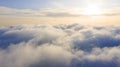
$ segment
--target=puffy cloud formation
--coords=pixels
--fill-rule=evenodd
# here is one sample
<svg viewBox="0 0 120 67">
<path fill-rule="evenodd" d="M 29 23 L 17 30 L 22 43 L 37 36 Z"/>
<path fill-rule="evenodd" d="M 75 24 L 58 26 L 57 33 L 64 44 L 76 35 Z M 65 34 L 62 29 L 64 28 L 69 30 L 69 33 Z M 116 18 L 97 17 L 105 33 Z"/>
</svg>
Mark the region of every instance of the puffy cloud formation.
<svg viewBox="0 0 120 67">
<path fill-rule="evenodd" d="M 107 27 L 101 26 L 84 26 L 77 24 L 71 24 L 69 25 L 21 25 L 4 27 L 0 27 L 0 67 L 120 67 L 120 27 L 112 26 L 105 26 Z"/>
</svg>

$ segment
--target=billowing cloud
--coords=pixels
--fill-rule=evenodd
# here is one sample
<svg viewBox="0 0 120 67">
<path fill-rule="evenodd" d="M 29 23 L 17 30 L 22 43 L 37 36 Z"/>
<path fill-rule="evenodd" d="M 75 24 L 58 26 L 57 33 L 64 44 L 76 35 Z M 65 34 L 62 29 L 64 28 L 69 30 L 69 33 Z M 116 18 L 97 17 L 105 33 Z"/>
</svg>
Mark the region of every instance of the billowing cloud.
<svg viewBox="0 0 120 67">
<path fill-rule="evenodd" d="M 0 27 L 0 67 L 120 67 L 120 27 L 112 26 L 105 26 L 107 27 L 101 26 L 83 26 L 78 24 L 64 25 L 47 25 L 43 24 L 45 25 L 21 25 L 4 27 Z"/>
</svg>

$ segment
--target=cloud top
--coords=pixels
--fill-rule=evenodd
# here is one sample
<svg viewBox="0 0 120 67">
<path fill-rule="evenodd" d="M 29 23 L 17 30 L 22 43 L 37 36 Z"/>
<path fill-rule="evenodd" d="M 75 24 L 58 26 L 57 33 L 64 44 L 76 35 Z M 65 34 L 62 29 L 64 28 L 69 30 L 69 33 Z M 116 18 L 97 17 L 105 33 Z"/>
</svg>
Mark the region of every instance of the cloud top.
<svg viewBox="0 0 120 67">
<path fill-rule="evenodd" d="M 119 67 L 120 65 L 120 34 L 120 27 L 112 26 L 106 26 L 108 27 L 100 26 L 84 26 L 77 24 L 72 24 L 68 25 L 21 25 L 4 27 L 0 27 L 0 66 L 3 67 Z"/>
</svg>

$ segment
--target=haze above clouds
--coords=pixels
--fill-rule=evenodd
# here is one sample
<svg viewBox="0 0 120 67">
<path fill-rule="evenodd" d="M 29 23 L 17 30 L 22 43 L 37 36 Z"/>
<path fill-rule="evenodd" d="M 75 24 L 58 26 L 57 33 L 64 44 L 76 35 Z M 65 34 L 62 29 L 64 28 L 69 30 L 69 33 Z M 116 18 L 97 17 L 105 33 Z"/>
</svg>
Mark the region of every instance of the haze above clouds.
<svg viewBox="0 0 120 67">
<path fill-rule="evenodd" d="M 55 0 L 1 0 L 0 5 L 0 26 L 16 25 L 21 24 L 45 24 L 43 23 L 50 24 L 65 24 L 74 23 L 83 24 L 92 25 L 90 24 L 99 25 L 120 25 L 120 18 L 119 20 L 120 14 L 120 7 L 119 0 L 59 0 L 61 1 Z"/>
</svg>

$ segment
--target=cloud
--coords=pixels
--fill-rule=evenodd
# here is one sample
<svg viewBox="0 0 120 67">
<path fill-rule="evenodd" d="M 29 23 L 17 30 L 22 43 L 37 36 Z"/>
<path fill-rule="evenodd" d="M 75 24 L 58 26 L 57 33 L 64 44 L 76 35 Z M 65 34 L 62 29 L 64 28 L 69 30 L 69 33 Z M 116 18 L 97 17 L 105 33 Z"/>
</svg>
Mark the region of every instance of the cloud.
<svg viewBox="0 0 120 67">
<path fill-rule="evenodd" d="M 35 12 L 29 9 L 18 9 L 5 7 L 0 7 L 0 15 L 6 15 L 10 16 L 8 15 L 21 16 L 26 16 L 31 14 Z"/>
<path fill-rule="evenodd" d="M 42 25 L 20 25 L 4 27 L 0 27 L 0 66 L 3 67 L 119 67 L 120 65 L 120 34 L 120 27 L 112 26 L 105 26 L 107 27 L 101 26 L 83 26 L 78 24 L 62 25 L 49 25 L 46 24 Z"/>
<path fill-rule="evenodd" d="M 20 16 L 27 17 L 31 16 L 38 17 L 75 17 L 79 16 L 79 15 L 72 13 L 66 9 L 56 9 L 48 8 L 40 10 L 36 10 L 26 9 L 19 9 L 4 7 L 0 7 L 0 15 L 11 16 L 11 15 L 14 16 L 12 15 L 16 16 Z"/>
<path fill-rule="evenodd" d="M 65 9 L 53 8 L 47 8 L 38 10 L 26 9 L 19 9 L 4 7 L 0 7 L 0 15 L 3 16 L 14 16 L 29 17 L 31 16 L 36 17 L 87 17 L 91 16 L 89 15 L 82 14 L 82 11 L 81 10 L 77 11 L 75 10 L 77 9 L 70 8 L 72 9 L 63 8 Z M 120 15 L 120 13 L 118 12 L 115 13 L 111 12 L 110 13 L 106 13 L 99 15 L 90 15 L 93 16 L 115 16 Z"/>
</svg>

